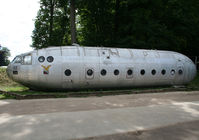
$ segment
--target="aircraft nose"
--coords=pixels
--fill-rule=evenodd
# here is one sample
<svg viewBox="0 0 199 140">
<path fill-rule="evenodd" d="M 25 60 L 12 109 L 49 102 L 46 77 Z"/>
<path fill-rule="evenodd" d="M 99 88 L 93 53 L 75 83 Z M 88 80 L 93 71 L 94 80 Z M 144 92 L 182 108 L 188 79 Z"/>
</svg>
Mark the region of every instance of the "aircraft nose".
<svg viewBox="0 0 199 140">
<path fill-rule="evenodd" d="M 8 77 L 12 79 L 12 75 L 11 64 L 9 64 L 6 70 Z"/>
</svg>

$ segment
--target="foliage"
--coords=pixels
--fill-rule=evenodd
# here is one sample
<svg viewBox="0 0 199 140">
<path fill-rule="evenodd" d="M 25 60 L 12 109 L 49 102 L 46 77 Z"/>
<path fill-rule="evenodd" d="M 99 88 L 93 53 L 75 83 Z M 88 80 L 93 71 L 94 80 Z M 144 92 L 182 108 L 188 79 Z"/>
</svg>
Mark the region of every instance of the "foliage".
<svg viewBox="0 0 199 140">
<path fill-rule="evenodd" d="M 188 55 L 198 55 L 199 51 L 197 46 L 199 42 L 198 36 L 199 30 L 199 9 L 199 2 L 193 0 L 189 1 L 181 0 L 152 0 L 117 0 L 107 1 L 103 0 L 99 1 L 85 0 L 79 4 L 79 13 L 80 17 L 81 33 L 83 37 L 83 41 L 81 43 L 85 45 L 99 45 L 117 47 L 140 48 L 151 49 L 155 49 L 172 50 L 184 53 Z"/>
<path fill-rule="evenodd" d="M 98 46 L 123 47 L 134 48 L 157 49 L 178 51 L 187 55 L 191 56 L 199 54 L 199 46 L 198 48 L 199 40 L 198 36 L 199 34 L 199 1 L 193 0 L 117 0 L 75 0 L 76 9 L 77 39 L 81 45 Z M 43 48 L 52 45 L 56 46 L 70 44 L 69 30 L 70 26 L 69 21 L 69 4 L 68 0 L 40 0 L 41 5 L 35 23 L 35 28 L 33 32 L 33 46 L 36 48 Z M 53 16 L 51 11 L 52 7 L 51 1 L 54 1 L 54 9 Z M 52 32 L 51 34 L 50 28 L 52 26 Z"/>
<path fill-rule="evenodd" d="M 37 48 L 44 48 L 50 46 L 56 46 L 65 45 L 69 43 L 69 36 L 68 38 L 69 32 L 69 25 L 68 27 L 69 22 L 68 15 L 67 16 L 68 10 L 68 1 L 66 0 L 40 0 L 40 9 L 38 12 L 35 22 L 35 29 L 33 30 L 32 41 L 32 47 Z"/>
<path fill-rule="evenodd" d="M 10 61 L 9 62 L 8 58 L 10 55 L 10 50 L 5 47 L 2 47 L 2 49 L 0 45 L 0 67 L 1 66 L 7 66 L 8 65 Z"/>
<path fill-rule="evenodd" d="M 83 0 L 78 2 L 78 14 L 80 17 L 79 25 L 80 24 L 79 34 L 83 39 L 81 43 L 84 45 L 95 46 L 95 45 L 100 46 L 112 46 L 114 42 L 113 38 L 114 32 L 114 27 L 113 23 L 114 19 L 114 11 L 113 13 L 114 7 L 114 1 L 110 0 L 111 1 L 103 0 L 94 0 L 96 1 L 88 0 Z"/>
</svg>

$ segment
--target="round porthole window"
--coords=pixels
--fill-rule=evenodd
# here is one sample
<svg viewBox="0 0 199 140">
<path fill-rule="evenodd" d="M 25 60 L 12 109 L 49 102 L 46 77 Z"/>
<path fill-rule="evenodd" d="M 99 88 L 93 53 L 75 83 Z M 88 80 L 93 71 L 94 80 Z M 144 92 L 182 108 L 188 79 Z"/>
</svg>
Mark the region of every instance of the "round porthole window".
<svg viewBox="0 0 199 140">
<path fill-rule="evenodd" d="M 156 70 L 153 69 L 151 72 L 152 75 L 155 75 L 156 74 Z"/>
<path fill-rule="evenodd" d="M 114 75 L 119 75 L 119 70 L 115 69 L 117 70 L 114 70 Z"/>
<path fill-rule="evenodd" d="M 70 71 L 72 70 L 69 69 L 65 70 L 65 74 L 66 76 L 70 76 L 72 72 Z"/>
<path fill-rule="evenodd" d="M 130 68 L 127 72 L 128 75 L 132 75 L 133 73 L 133 72 Z"/>
<path fill-rule="evenodd" d="M 178 74 L 181 75 L 183 74 L 183 72 L 180 68 L 180 70 L 178 70 Z"/>
<path fill-rule="evenodd" d="M 174 75 L 175 74 L 175 70 L 172 69 L 171 71 L 171 75 Z"/>
<path fill-rule="evenodd" d="M 45 61 L 45 57 L 44 56 L 40 56 L 38 59 L 38 61 L 42 63 L 43 62 Z"/>
<path fill-rule="evenodd" d="M 163 76 L 164 75 L 166 74 L 166 70 L 163 69 L 161 72 Z"/>
<path fill-rule="evenodd" d="M 51 63 L 52 61 L 53 63 L 54 58 L 52 56 L 48 56 L 47 59 L 47 61 Z"/>
<path fill-rule="evenodd" d="M 105 74 L 107 73 L 105 69 L 102 69 L 101 71 L 101 75 L 103 76 L 107 75 Z"/>
<path fill-rule="evenodd" d="M 88 76 L 92 76 L 93 74 L 93 70 L 89 69 L 88 71 L 87 69 L 87 74 Z"/>
<path fill-rule="evenodd" d="M 145 74 L 145 70 L 143 68 L 140 72 L 141 75 L 144 75 Z"/>
</svg>

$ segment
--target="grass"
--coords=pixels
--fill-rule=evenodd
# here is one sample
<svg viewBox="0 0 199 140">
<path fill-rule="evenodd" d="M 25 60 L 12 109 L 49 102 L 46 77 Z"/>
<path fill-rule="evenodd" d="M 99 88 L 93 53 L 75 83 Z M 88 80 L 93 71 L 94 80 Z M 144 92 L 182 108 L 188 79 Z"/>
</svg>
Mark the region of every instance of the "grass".
<svg viewBox="0 0 199 140">
<path fill-rule="evenodd" d="M 14 82 L 13 80 L 9 79 L 6 72 L 6 68 L 1 68 L 0 66 L 0 90 L 12 92 L 13 90 L 13 92 L 18 91 L 23 91 L 28 89 L 28 88 L 23 86 L 18 83 Z M 14 97 L 8 95 L 2 94 L 0 94 L 0 99 L 9 99 Z"/>
<path fill-rule="evenodd" d="M 46 95 L 57 94 L 57 96 L 58 98 L 60 94 L 64 95 L 63 94 L 67 96 L 67 95 L 74 94 L 82 94 L 82 97 L 85 97 L 92 94 L 92 93 L 96 93 L 96 90 L 88 90 L 77 92 L 52 92 L 36 91 L 28 90 L 30 89 L 26 87 L 15 82 L 8 78 L 7 74 L 6 73 L 6 69 L 0 67 L 0 90 L 6 91 L 9 92 L 13 92 L 22 95 Z M 135 91 L 133 92 L 140 91 L 150 90 L 167 89 L 171 87 L 149 87 L 147 88 L 135 88 L 131 89 L 117 90 L 108 90 L 102 91 L 108 93 L 113 92 L 113 94 L 116 93 L 122 92 Z M 191 90 L 199 90 L 199 71 L 196 77 L 191 83 L 187 85 L 187 88 Z M 3 94 L 0 94 L 0 99 L 10 99 L 15 97 Z M 99 90 L 98 92 L 100 92 Z M 110 95 L 109 93 L 108 95 Z"/>
</svg>

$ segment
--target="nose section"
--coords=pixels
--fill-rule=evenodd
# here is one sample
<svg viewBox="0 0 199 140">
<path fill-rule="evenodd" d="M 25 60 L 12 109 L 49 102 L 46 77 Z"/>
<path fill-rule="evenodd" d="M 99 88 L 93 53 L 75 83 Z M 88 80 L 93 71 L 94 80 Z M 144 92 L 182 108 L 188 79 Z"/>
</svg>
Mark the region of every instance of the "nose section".
<svg viewBox="0 0 199 140">
<path fill-rule="evenodd" d="M 12 79 L 12 75 L 11 64 L 9 64 L 6 70 L 8 77 Z"/>
</svg>

